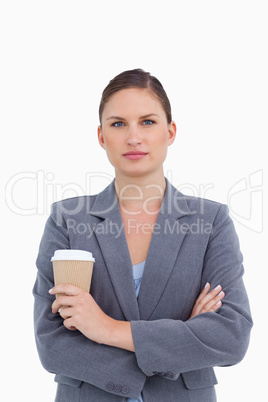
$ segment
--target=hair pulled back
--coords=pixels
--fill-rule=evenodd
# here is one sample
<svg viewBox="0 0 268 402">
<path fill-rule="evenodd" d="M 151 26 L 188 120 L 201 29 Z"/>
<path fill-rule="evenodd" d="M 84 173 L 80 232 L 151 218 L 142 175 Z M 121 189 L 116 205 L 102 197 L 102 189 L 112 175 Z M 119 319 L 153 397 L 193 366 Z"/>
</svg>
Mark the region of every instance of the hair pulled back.
<svg viewBox="0 0 268 402">
<path fill-rule="evenodd" d="M 148 89 L 157 97 L 161 104 L 166 114 L 167 120 L 169 124 L 172 120 L 171 107 L 170 102 L 164 89 L 162 85 L 158 79 L 147 72 L 141 69 L 134 69 L 132 70 L 124 71 L 112 79 L 103 91 L 101 100 L 99 108 L 99 118 L 101 124 L 102 115 L 105 105 L 109 100 L 112 95 L 119 91 L 123 89 L 136 87 L 137 88 Z"/>
</svg>

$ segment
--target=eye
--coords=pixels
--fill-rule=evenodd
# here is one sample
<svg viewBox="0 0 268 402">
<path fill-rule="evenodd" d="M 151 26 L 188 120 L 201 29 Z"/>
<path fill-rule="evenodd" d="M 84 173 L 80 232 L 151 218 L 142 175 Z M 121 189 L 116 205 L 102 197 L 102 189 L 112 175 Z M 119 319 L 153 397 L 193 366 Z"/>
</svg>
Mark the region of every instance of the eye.
<svg viewBox="0 0 268 402">
<path fill-rule="evenodd" d="M 121 127 L 125 124 L 124 123 L 119 121 L 120 122 L 116 122 L 111 125 L 114 127 Z"/>
<path fill-rule="evenodd" d="M 153 120 L 147 120 L 149 119 L 145 120 L 141 123 L 144 125 L 151 125 L 155 123 Z"/>
</svg>

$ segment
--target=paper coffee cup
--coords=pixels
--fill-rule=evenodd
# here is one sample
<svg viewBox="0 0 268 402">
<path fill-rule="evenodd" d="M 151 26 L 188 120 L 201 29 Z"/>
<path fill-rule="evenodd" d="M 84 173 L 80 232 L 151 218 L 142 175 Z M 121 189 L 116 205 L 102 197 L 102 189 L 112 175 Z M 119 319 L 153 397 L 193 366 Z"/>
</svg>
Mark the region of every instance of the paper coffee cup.
<svg viewBox="0 0 268 402">
<path fill-rule="evenodd" d="M 70 284 L 78 287 L 88 292 L 90 289 L 93 267 L 95 260 L 90 252 L 82 250 L 65 249 L 63 250 L 56 250 L 51 260 L 53 264 L 53 269 L 55 286 L 61 284 Z M 60 295 L 58 294 L 56 297 Z"/>
</svg>

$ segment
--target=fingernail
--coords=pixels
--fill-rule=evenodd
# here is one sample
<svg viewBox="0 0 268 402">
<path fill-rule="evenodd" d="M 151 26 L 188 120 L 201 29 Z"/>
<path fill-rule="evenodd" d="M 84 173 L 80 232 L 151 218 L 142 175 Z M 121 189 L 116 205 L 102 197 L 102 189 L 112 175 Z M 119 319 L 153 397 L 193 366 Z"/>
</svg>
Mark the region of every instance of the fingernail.
<svg viewBox="0 0 268 402">
<path fill-rule="evenodd" d="M 215 286 L 215 291 L 219 290 L 221 287 L 219 284 L 216 288 Z"/>
<path fill-rule="evenodd" d="M 206 288 L 204 289 L 208 288 L 209 284 L 208 282 L 207 282 L 204 288 Z"/>
<path fill-rule="evenodd" d="M 60 313 L 62 309 L 63 308 L 59 308 L 58 311 L 58 313 Z"/>
<path fill-rule="evenodd" d="M 223 302 L 219 301 L 216 303 L 216 306 L 220 306 L 222 303 Z"/>
<path fill-rule="evenodd" d="M 222 296 L 223 295 L 223 291 L 221 291 L 218 296 Z"/>
<path fill-rule="evenodd" d="M 51 289 L 47 292 L 51 294 L 53 289 L 52 287 Z"/>
</svg>

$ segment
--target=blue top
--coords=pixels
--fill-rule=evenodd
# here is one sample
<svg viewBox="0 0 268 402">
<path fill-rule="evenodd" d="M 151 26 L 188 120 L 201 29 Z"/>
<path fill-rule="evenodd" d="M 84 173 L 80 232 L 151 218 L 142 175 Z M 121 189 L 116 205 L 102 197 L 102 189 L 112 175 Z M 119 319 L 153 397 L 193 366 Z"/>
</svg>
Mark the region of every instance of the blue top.
<svg viewBox="0 0 268 402">
<path fill-rule="evenodd" d="M 144 260 L 143 262 L 135 265 L 133 265 L 133 271 L 134 285 L 136 293 L 136 294 L 137 299 L 139 294 L 141 282 L 144 270 L 145 262 Z M 138 400 L 130 399 L 128 399 L 128 402 L 143 402 L 143 400 L 142 395 L 140 395 Z"/>
<path fill-rule="evenodd" d="M 136 294 L 137 299 L 139 294 L 141 282 L 144 270 L 145 262 L 144 260 L 143 262 L 135 265 L 133 265 L 133 271 L 134 285 L 136 293 Z"/>
</svg>

